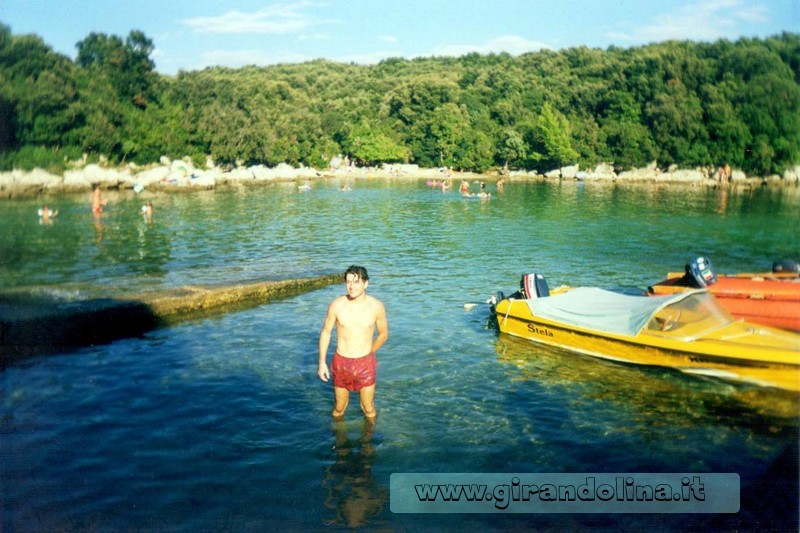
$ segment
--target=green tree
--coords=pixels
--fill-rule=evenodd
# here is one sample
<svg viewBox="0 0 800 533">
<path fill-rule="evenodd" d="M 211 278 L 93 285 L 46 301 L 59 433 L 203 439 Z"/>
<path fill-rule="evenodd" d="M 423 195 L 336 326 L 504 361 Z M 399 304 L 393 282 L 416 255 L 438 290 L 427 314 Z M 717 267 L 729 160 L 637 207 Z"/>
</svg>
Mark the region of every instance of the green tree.
<svg viewBox="0 0 800 533">
<path fill-rule="evenodd" d="M 470 119 L 465 107 L 460 107 L 453 103 L 447 103 L 436 108 L 431 115 L 427 124 L 427 136 L 434 143 L 437 155 L 436 165 L 440 166 L 459 167 L 461 163 L 455 159 L 459 146 L 463 145 L 464 133 L 470 130 Z"/>
<path fill-rule="evenodd" d="M 16 133 L 17 126 L 16 105 L 10 90 L 5 83 L 0 72 L 0 152 L 7 152 L 17 146 Z"/>
<path fill-rule="evenodd" d="M 58 147 L 63 145 L 63 138 L 73 126 L 74 107 L 78 96 L 71 62 L 65 56 L 54 53 L 37 35 L 12 36 L 8 27 L 0 24 L 0 111 L 3 117 L 3 123 L 0 127 L 0 138 L 2 142 L 2 149 L 7 150 L 27 145 Z"/>
<path fill-rule="evenodd" d="M 654 140 L 659 149 L 659 161 L 689 165 L 708 164 L 712 162 L 707 149 L 708 134 L 703 121 L 703 109 L 700 99 L 692 93 L 679 81 L 675 80 L 668 83 L 666 91 L 659 94 L 645 106 L 645 116 Z"/>
<path fill-rule="evenodd" d="M 513 165 L 516 161 L 524 162 L 527 156 L 527 149 L 526 144 L 521 134 L 512 128 L 507 128 L 502 131 L 501 144 L 498 151 L 501 157 L 502 165 L 505 173 L 507 173 L 510 165 Z"/>
<path fill-rule="evenodd" d="M 744 167 L 761 175 L 779 171 L 788 164 L 800 162 L 800 88 L 785 71 L 782 76 L 778 73 L 754 77 L 745 87 L 739 106 L 742 120 L 748 125 L 753 139 L 745 158 Z"/>
<path fill-rule="evenodd" d="M 153 42 L 140 30 L 132 30 L 124 42 L 119 36 L 97 33 L 92 33 L 77 44 L 78 53 L 76 62 L 81 67 L 105 74 L 119 95 L 131 101 L 138 107 L 147 107 L 151 94 L 150 90 L 156 80 L 154 72 L 154 62 L 149 58 L 154 50 Z"/>
<path fill-rule="evenodd" d="M 376 128 L 362 125 L 355 128 L 350 132 L 345 147 L 348 153 L 355 159 L 367 165 L 376 165 L 383 162 L 392 163 L 398 163 L 407 162 L 409 157 L 408 150 L 400 143 L 394 140 L 388 135 L 383 133 Z"/>
<path fill-rule="evenodd" d="M 579 154 L 571 147 L 570 127 L 566 117 L 546 102 L 535 121 L 532 137 L 529 142 L 532 148 L 530 152 L 534 163 L 534 167 L 541 170 L 548 170 L 576 162 Z"/>
<path fill-rule="evenodd" d="M 452 167 L 459 170 L 471 170 L 477 172 L 484 172 L 493 166 L 494 160 L 494 148 L 492 139 L 489 134 L 477 129 L 471 129 L 460 140 L 454 159 L 457 163 Z"/>
<path fill-rule="evenodd" d="M 602 142 L 606 147 L 601 153 L 603 160 L 613 163 L 616 167 L 624 169 L 643 166 L 657 159 L 659 152 L 647 128 L 640 123 L 627 121 L 621 122 L 609 121 L 602 126 L 600 132 Z"/>
<path fill-rule="evenodd" d="M 705 96 L 704 109 L 704 119 L 709 136 L 709 150 L 712 162 L 717 166 L 727 163 L 736 168 L 742 168 L 745 162 L 745 155 L 752 138 L 749 128 L 735 108 L 732 102 L 726 98 L 719 86 L 706 86 L 704 90 Z"/>
<path fill-rule="evenodd" d="M 384 115 L 397 119 L 407 126 L 411 126 L 421 118 L 431 114 L 436 108 L 454 100 L 454 94 L 458 91 L 455 83 L 446 82 L 436 79 L 425 77 L 420 79 L 411 80 L 391 91 L 383 101 Z"/>
</svg>

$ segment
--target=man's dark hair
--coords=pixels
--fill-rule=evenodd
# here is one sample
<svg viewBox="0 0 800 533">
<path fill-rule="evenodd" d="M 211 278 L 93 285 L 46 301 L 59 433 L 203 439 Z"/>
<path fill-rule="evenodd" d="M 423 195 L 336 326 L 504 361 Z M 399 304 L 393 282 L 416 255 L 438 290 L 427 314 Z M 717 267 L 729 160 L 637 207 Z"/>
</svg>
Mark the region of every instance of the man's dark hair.
<svg viewBox="0 0 800 533">
<path fill-rule="evenodd" d="M 344 274 L 344 279 L 346 280 L 348 274 L 354 274 L 360 279 L 364 281 L 369 281 L 369 276 L 365 267 L 354 265 L 350 265 L 347 269 Z"/>
</svg>

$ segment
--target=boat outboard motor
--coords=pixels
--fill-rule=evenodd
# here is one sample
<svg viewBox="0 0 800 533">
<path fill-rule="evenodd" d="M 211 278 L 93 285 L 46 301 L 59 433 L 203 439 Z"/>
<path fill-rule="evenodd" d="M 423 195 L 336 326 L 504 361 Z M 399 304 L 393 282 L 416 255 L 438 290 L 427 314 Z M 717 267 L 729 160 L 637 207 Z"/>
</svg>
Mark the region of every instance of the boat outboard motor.
<svg viewBox="0 0 800 533">
<path fill-rule="evenodd" d="M 716 282 L 718 278 L 711 268 L 711 261 L 707 258 L 699 257 L 692 260 L 685 266 L 686 275 L 684 277 L 691 280 L 696 287 L 700 288 L 704 288 Z"/>
<path fill-rule="evenodd" d="M 792 260 L 786 259 L 773 262 L 772 271 L 774 273 L 800 273 L 800 263 Z"/>
<path fill-rule="evenodd" d="M 520 285 L 523 296 L 528 299 L 541 298 L 549 296 L 550 294 L 549 288 L 543 275 L 537 272 L 528 274 L 524 274 L 521 279 Z"/>
</svg>

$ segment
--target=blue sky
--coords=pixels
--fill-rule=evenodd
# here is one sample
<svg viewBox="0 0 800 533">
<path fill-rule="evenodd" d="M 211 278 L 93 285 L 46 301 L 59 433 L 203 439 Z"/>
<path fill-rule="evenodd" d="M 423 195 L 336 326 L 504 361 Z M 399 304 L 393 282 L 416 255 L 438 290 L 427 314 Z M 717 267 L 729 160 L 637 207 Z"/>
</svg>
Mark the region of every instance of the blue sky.
<svg viewBox="0 0 800 533">
<path fill-rule="evenodd" d="M 303 62 L 319 58 L 370 65 L 388 57 L 458 56 L 471 52 L 507 52 L 514 55 L 546 48 L 556 50 L 576 46 L 603 48 L 613 45 L 627 47 L 672 39 L 711 41 L 721 38 L 766 37 L 786 31 L 800 34 L 800 0 L 318 0 L 279 1 L 261 0 L 0 0 L 0 19 L 15 35 L 35 33 L 57 51 L 74 59 L 77 43 L 93 31 L 126 37 L 131 30 L 142 30 L 155 44 L 154 58 L 158 72 L 169 74 L 215 65 L 234 66 Z"/>
</svg>

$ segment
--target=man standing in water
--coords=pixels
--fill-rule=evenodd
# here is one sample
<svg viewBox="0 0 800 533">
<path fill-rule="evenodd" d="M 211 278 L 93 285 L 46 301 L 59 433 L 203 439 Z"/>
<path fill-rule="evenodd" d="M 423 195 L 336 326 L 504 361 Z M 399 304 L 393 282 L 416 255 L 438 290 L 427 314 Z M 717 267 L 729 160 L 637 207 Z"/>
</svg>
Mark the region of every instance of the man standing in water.
<svg viewBox="0 0 800 533">
<path fill-rule="evenodd" d="M 335 401 L 333 412 L 333 418 L 342 418 L 348 405 L 350 392 L 359 392 L 361 409 L 367 419 L 374 420 L 377 414 L 374 404 L 374 398 L 377 360 L 374 353 L 388 340 L 388 324 L 384 305 L 377 299 L 366 294 L 369 278 L 366 268 L 352 264 L 345 272 L 346 295 L 337 297 L 329 306 L 319 339 L 319 357 L 318 376 L 327 383 L 332 374 L 334 387 Z M 326 361 L 331 335 L 334 325 L 337 330 L 337 347 L 329 370 Z"/>
</svg>

